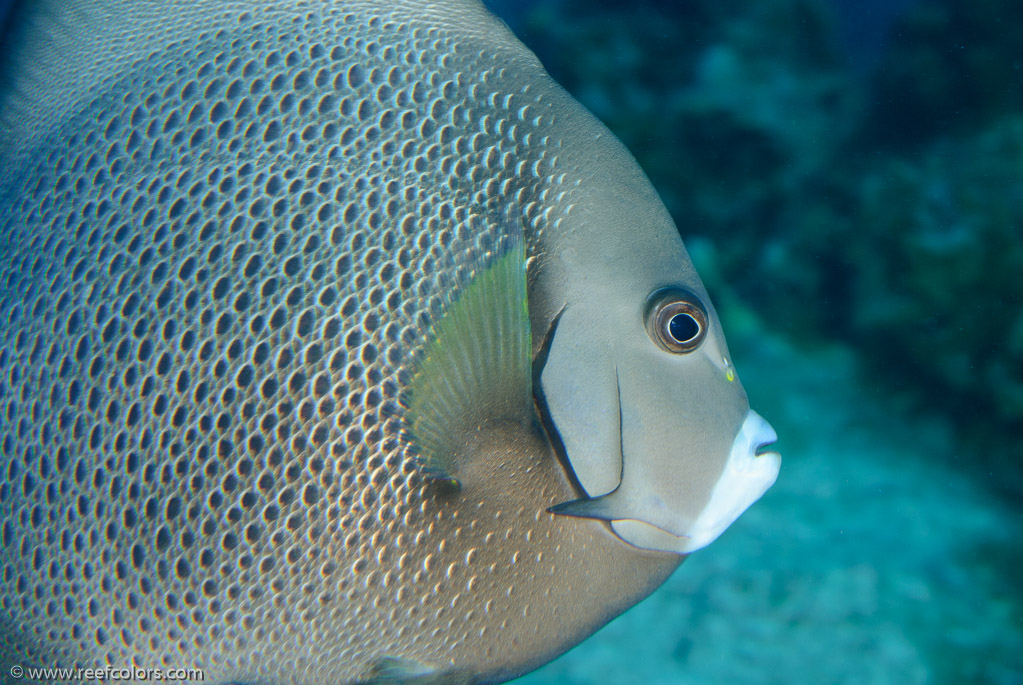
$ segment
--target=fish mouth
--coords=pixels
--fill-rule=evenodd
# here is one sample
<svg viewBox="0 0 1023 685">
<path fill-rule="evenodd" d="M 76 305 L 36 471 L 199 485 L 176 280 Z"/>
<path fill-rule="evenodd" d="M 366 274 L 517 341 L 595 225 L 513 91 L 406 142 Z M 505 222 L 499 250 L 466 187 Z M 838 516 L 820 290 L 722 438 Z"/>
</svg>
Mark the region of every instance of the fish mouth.
<svg viewBox="0 0 1023 685">
<path fill-rule="evenodd" d="M 751 445 L 751 452 L 754 457 L 759 457 L 769 455 L 781 456 L 776 449 L 768 449 L 776 444 L 778 440 L 777 434 L 771 425 L 765 421 L 755 412 L 751 412 L 757 425 L 756 434 Z"/>
<path fill-rule="evenodd" d="M 708 545 L 720 535 L 751 505 L 756 501 L 775 483 L 780 467 L 781 455 L 772 448 L 779 437 L 769 423 L 753 410 L 749 411 L 733 443 L 732 449 L 721 476 L 711 492 L 710 497 L 700 514 L 685 533 L 686 537 L 674 551 L 690 553 Z"/>
</svg>

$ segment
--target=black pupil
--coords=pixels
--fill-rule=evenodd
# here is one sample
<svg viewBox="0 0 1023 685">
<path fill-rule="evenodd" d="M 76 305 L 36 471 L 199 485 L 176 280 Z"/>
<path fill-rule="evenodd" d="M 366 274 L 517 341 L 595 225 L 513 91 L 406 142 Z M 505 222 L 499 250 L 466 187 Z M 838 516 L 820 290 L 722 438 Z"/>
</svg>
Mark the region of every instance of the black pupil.
<svg viewBox="0 0 1023 685">
<path fill-rule="evenodd" d="M 668 331 L 674 340 L 679 343 L 685 343 L 690 341 L 697 336 L 700 330 L 699 324 L 691 315 L 684 313 L 678 313 L 671 318 L 668 324 Z"/>
</svg>

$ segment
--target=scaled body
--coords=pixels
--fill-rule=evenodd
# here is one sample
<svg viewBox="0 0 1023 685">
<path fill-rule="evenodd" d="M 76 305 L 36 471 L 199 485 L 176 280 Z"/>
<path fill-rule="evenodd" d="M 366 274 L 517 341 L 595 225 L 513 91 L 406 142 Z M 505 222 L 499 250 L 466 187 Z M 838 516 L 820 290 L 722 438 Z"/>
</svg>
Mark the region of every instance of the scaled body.
<svg viewBox="0 0 1023 685">
<path fill-rule="evenodd" d="M 6 664 L 196 666 L 209 682 L 360 682 L 386 679 L 394 664 L 457 683 L 506 679 L 556 656 L 657 586 L 682 557 L 629 546 L 602 520 L 552 515 L 547 508 L 587 495 L 537 422 L 520 417 L 462 438 L 460 488 L 453 492 L 422 469 L 422 456 L 406 437 L 405 399 L 436 320 L 492 254 L 506 247 L 509 216 L 521 226 L 530 261 L 529 312 L 536 351 L 567 300 L 562 241 L 572 244 L 574 206 L 593 197 L 595 168 L 622 170 L 619 192 L 655 205 L 637 214 L 667 219 L 647 183 L 617 142 L 548 78 L 533 56 L 479 6 L 469 2 L 140 2 L 59 4 L 27 15 L 9 48 L 0 100 L 0 322 L 0 447 L 3 453 L 0 653 Z M 747 409 L 737 403 L 721 433 L 727 449 Z M 677 234 L 662 241 L 685 259 Z"/>
</svg>

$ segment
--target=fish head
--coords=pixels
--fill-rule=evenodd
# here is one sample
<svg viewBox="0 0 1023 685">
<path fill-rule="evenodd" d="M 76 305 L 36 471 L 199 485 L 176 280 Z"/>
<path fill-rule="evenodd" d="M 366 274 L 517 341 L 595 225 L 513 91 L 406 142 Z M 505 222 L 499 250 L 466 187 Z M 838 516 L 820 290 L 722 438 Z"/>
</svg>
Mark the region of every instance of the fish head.
<svg viewBox="0 0 1023 685">
<path fill-rule="evenodd" d="M 545 272 L 538 277 L 545 297 L 544 319 L 533 327 L 547 332 L 537 351 L 540 404 L 568 471 L 573 474 L 585 497 L 553 507 L 554 513 L 605 520 L 622 540 L 637 547 L 686 554 L 709 544 L 774 483 L 780 466 L 780 455 L 763 449 L 778 438 L 768 423 L 752 410 L 732 363 L 719 318 L 666 210 L 637 168 L 631 179 L 626 166 L 612 189 L 604 182 L 580 193 L 581 200 L 567 214 L 568 229 L 560 232 L 561 241 L 550 243 Z"/>
</svg>

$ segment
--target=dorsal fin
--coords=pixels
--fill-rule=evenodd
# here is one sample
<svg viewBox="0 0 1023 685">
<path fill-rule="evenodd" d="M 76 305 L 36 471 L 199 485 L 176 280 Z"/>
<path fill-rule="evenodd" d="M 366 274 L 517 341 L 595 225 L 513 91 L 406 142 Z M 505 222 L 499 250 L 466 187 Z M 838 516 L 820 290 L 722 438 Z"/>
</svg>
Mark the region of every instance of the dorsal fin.
<svg viewBox="0 0 1023 685">
<path fill-rule="evenodd" d="M 494 422 L 522 421 L 533 415 L 529 318 L 526 293 L 526 263 L 523 240 L 519 235 L 512 237 L 504 253 L 476 272 L 469 283 L 445 309 L 443 315 L 432 329 L 432 339 L 418 365 L 409 393 L 406 418 L 409 436 L 428 472 L 437 477 L 458 479 L 458 458 L 464 455 L 476 433 Z"/>
</svg>

